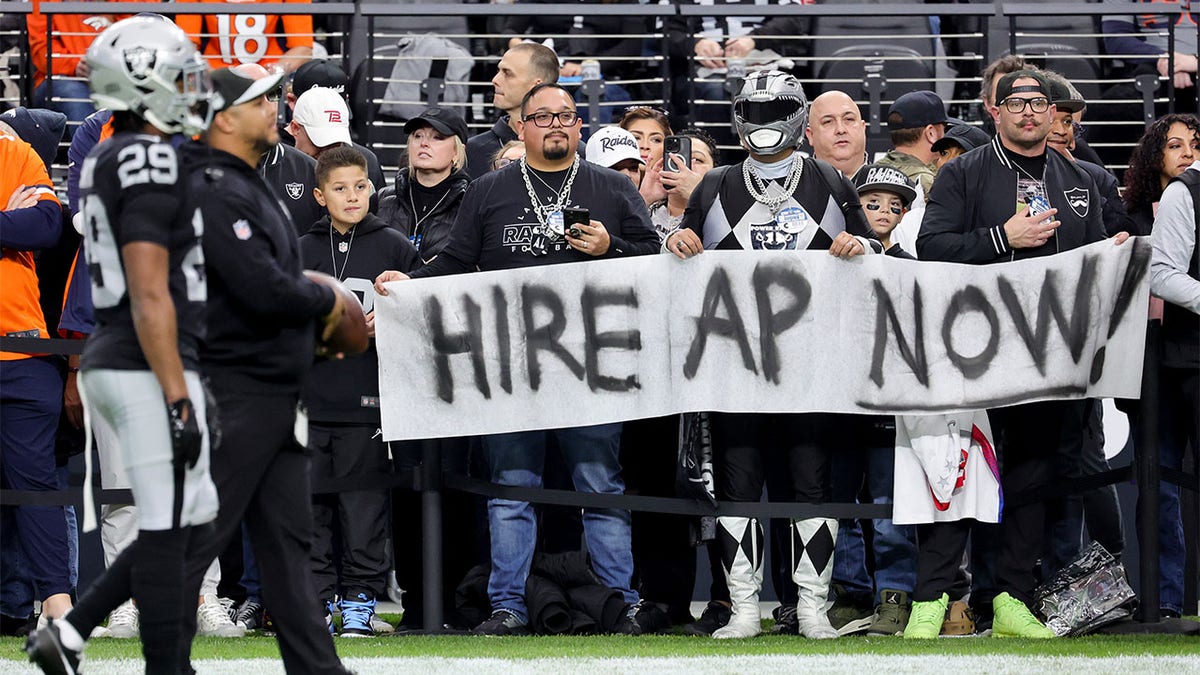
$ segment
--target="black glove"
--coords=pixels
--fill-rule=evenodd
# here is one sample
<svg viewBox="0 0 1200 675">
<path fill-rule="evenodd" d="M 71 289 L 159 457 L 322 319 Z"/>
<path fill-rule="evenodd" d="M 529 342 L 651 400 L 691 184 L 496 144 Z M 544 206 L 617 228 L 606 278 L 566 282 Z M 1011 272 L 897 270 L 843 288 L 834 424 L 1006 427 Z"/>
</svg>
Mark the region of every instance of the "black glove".
<svg viewBox="0 0 1200 675">
<path fill-rule="evenodd" d="M 194 468 L 200 456 L 202 441 L 202 435 L 196 418 L 196 414 L 191 401 L 187 398 L 182 398 L 175 402 L 167 405 L 173 455 L 173 461 L 176 467 L 186 464 L 187 468 Z"/>
</svg>

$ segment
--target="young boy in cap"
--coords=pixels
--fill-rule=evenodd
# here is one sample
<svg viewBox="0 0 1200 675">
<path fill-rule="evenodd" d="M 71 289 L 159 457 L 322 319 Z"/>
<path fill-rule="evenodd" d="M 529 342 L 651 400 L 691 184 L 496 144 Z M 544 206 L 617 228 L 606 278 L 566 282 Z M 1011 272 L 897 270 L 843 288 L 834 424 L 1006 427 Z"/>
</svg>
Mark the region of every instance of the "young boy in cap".
<svg viewBox="0 0 1200 675">
<path fill-rule="evenodd" d="M 916 258 L 891 241 L 891 234 L 908 210 L 916 196 L 912 181 L 900 170 L 891 166 L 880 164 L 870 164 L 856 174 L 856 188 L 869 225 L 879 238 L 885 249 L 885 254 L 906 259 Z"/>
</svg>

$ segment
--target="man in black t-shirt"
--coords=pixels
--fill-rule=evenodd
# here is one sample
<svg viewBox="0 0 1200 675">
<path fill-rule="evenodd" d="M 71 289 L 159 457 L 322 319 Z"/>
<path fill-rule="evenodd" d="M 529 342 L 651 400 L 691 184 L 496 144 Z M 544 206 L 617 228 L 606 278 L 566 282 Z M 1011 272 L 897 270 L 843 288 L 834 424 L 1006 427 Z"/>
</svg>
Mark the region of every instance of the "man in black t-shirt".
<svg viewBox="0 0 1200 675">
<path fill-rule="evenodd" d="M 660 247 L 642 198 L 626 176 L 579 160 L 580 121 L 571 94 L 558 84 L 540 84 L 531 89 L 520 107 L 519 133 L 527 148 L 526 158 L 474 181 L 465 194 L 448 244 L 434 261 L 412 273 L 412 278 L 533 266 L 656 253 Z M 493 483 L 524 487 L 540 486 L 546 448 L 552 434 L 580 492 L 615 494 L 624 492 L 618 458 L 621 423 L 585 427 L 500 434 L 484 437 L 483 446 Z M 489 590 L 493 615 L 474 630 L 477 634 L 504 635 L 529 633 L 524 587 L 537 538 L 533 507 L 528 503 L 494 499 L 489 502 L 492 569 Z M 603 584 L 621 592 L 628 606 L 620 631 L 635 634 L 665 628 L 665 616 L 652 605 L 643 603 L 631 586 L 633 569 L 629 511 L 610 509 L 584 509 L 584 528 L 595 571 Z M 589 209 L 590 223 L 564 229 L 563 209 L 570 207 Z M 387 295 L 384 283 L 409 277 L 391 270 L 376 279 L 376 292 Z"/>
<path fill-rule="evenodd" d="M 195 551 L 218 510 L 216 489 L 209 473 L 209 452 L 198 350 L 203 339 L 206 288 L 201 240 L 204 223 L 188 196 L 180 161 L 167 139 L 171 133 L 197 134 L 207 123 L 192 111 L 207 105 L 206 64 L 183 32 L 161 16 L 142 15 L 113 24 L 94 43 L 87 53 L 93 99 L 98 106 L 113 110 L 114 136 L 88 156 L 81 171 L 81 206 L 96 325 L 82 356 L 78 383 L 88 416 L 100 416 L 115 431 L 138 511 L 139 534 L 66 616 L 31 635 L 25 650 L 46 672 L 77 672 L 84 640 L 107 614 L 131 596 L 137 603 L 147 673 L 181 673 L 181 621 L 188 596 L 181 592 L 185 559 Z"/>
</svg>

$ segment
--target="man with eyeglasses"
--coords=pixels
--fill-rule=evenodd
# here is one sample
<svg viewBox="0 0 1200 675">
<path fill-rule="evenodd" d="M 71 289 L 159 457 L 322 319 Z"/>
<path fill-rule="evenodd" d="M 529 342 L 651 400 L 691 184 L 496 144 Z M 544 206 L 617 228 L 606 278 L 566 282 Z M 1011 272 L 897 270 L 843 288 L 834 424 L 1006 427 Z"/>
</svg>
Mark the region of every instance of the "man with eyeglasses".
<svg viewBox="0 0 1200 675">
<path fill-rule="evenodd" d="M 978 264 L 992 264 L 1050 255 L 1076 248 L 1105 238 L 1100 194 L 1091 175 L 1058 153 L 1047 150 L 1047 138 L 1056 110 L 1050 85 L 1042 73 L 1024 70 L 1007 74 L 999 80 L 991 113 L 998 133 L 991 144 L 972 151 L 943 166 L 931 193 L 917 242 L 919 259 Z M 1010 637 L 1049 638 L 1055 635 L 1028 610 L 1035 584 L 1033 569 L 1043 550 L 1045 503 L 1035 500 L 1014 507 L 1024 498 L 1035 495 L 1053 480 L 1055 455 L 1068 446 L 1077 457 L 1085 409 L 1082 401 L 1046 401 L 988 410 L 1002 456 L 1002 484 L 1006 502 L 1000 526 L 1000 549 L 996 567 L 997 596 L 993 599 L 993 635 Z M 905 638 L 935 638 L 939 633 L 972 520 L 921 525 L 918 529 L 919 552 L 914 603 Z M 1128 237 L 1123 232 L 1115 237 L 1118 244 Z"/>
<path fill-rule="evenodd" d="M 572 95 L 559 84 L 537 84 L 527 94 L 519 107 L 518 134 L 527 149 L 524 159 L 475 179 L 463 198 L 450 239 L 440 255 L 424 267 L 411 273 L 412 278 L 506 269 L 658 253 L 659 241 L 641 196 L 626 176 L 579 159 L 580 122 Z M 618 458 L 621 423 L 583 427 L 496 434 L 481 439 L 492 482 L 505 486 L 541 487 L 546 448 L 553 436 L 579 492 L 621 494 L 624 490 Z M 488 586 L 493 614 L 474 630 L 480 635 L 517 635 L 531 632 L 524 593 L 537 538 L 536 516 L 530 503 L 493 498 L 488 504 L 491 544 L 491 574 Z M 594 571 L 604 585 L 621 592 L 629 608 L 616 630 L 634 635 L 666 628 L 666 616 L 652 604 L 644 604 L 631 586 L 633 569 L 629 511 L 612 509 L 584 509 L 584 531 Z M 390 270 L 376 278 L 375 292 L 387 296 L 385 283 L 410 277 Z M 589 223 L 565 225 L 564 209 L 587 209 Z"/>
</svg>

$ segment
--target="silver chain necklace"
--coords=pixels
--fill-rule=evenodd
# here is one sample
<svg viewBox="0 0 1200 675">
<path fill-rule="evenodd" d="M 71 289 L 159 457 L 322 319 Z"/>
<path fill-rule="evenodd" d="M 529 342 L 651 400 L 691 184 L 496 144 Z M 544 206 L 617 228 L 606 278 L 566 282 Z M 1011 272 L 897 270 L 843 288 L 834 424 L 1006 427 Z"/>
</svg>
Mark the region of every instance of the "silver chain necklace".
<svg viewBox="0 0 1200 675">
<path fill-rule="evenodd" d="M 408 194 L 411 208 L 413 213 L 414 223 L 412 231 L 412 236 L 416 242 L 420 242 L 420 227 L 424 221 L 428 219 L 436 210 L 449 194 L 449 186 L 438 201 L 426 212 L 424 216 L 418 217 L 416 206 L 413 196 L 414 189 L 410 184 Z M 415 176 L 410 176 L 410 181 L 416 181 Z"/>
<path fill-rule="evenodd" d="M 542 205 L 529 178 L 530 172 L 526 161 L 523 157 L 520 161 L 522 177 L 535 214 L 541 226 L 542 233 L 548 237 L 563 234 L 553 230 L 548 222 L 548 218 L 551 213 L 562 210 L 569 201 L 571 189 L 580 164 L 580 160 L 577 154 L 568 175 L 561 189 L 556 191 L 551 187 L 547 185 L 555 194 L 556 200 L 550 204 Z M 535 174 L 538 179 L 545 185 L 545 181 Z"/>
<path fill-rule="evenodd" d="M 344 281 L 344 277 L 357 227 L 355 226 L 350 229 L 350 238 L 345 248 L 346 257 L 342 265 L 340 273 L 338 271 L 334 250 L 334 228 L 331 221 L 330 230 L 330 238 L 331 266 L 338 281 Z"/>
<path fill-rule="evenodd" d="M 778 212 L 779 208 L 789 200 L 798 187 L 803 171 L 803 158 L 793 155 L 793 159 L 780 197 L 770 197 L 767 192 L 768 181 L 764 181 L 750 165 L 749 160 L 743 162 L 743 178 L 747 190 L 753 199 L 767 207 L 773 214 Z"/>
</svg>

